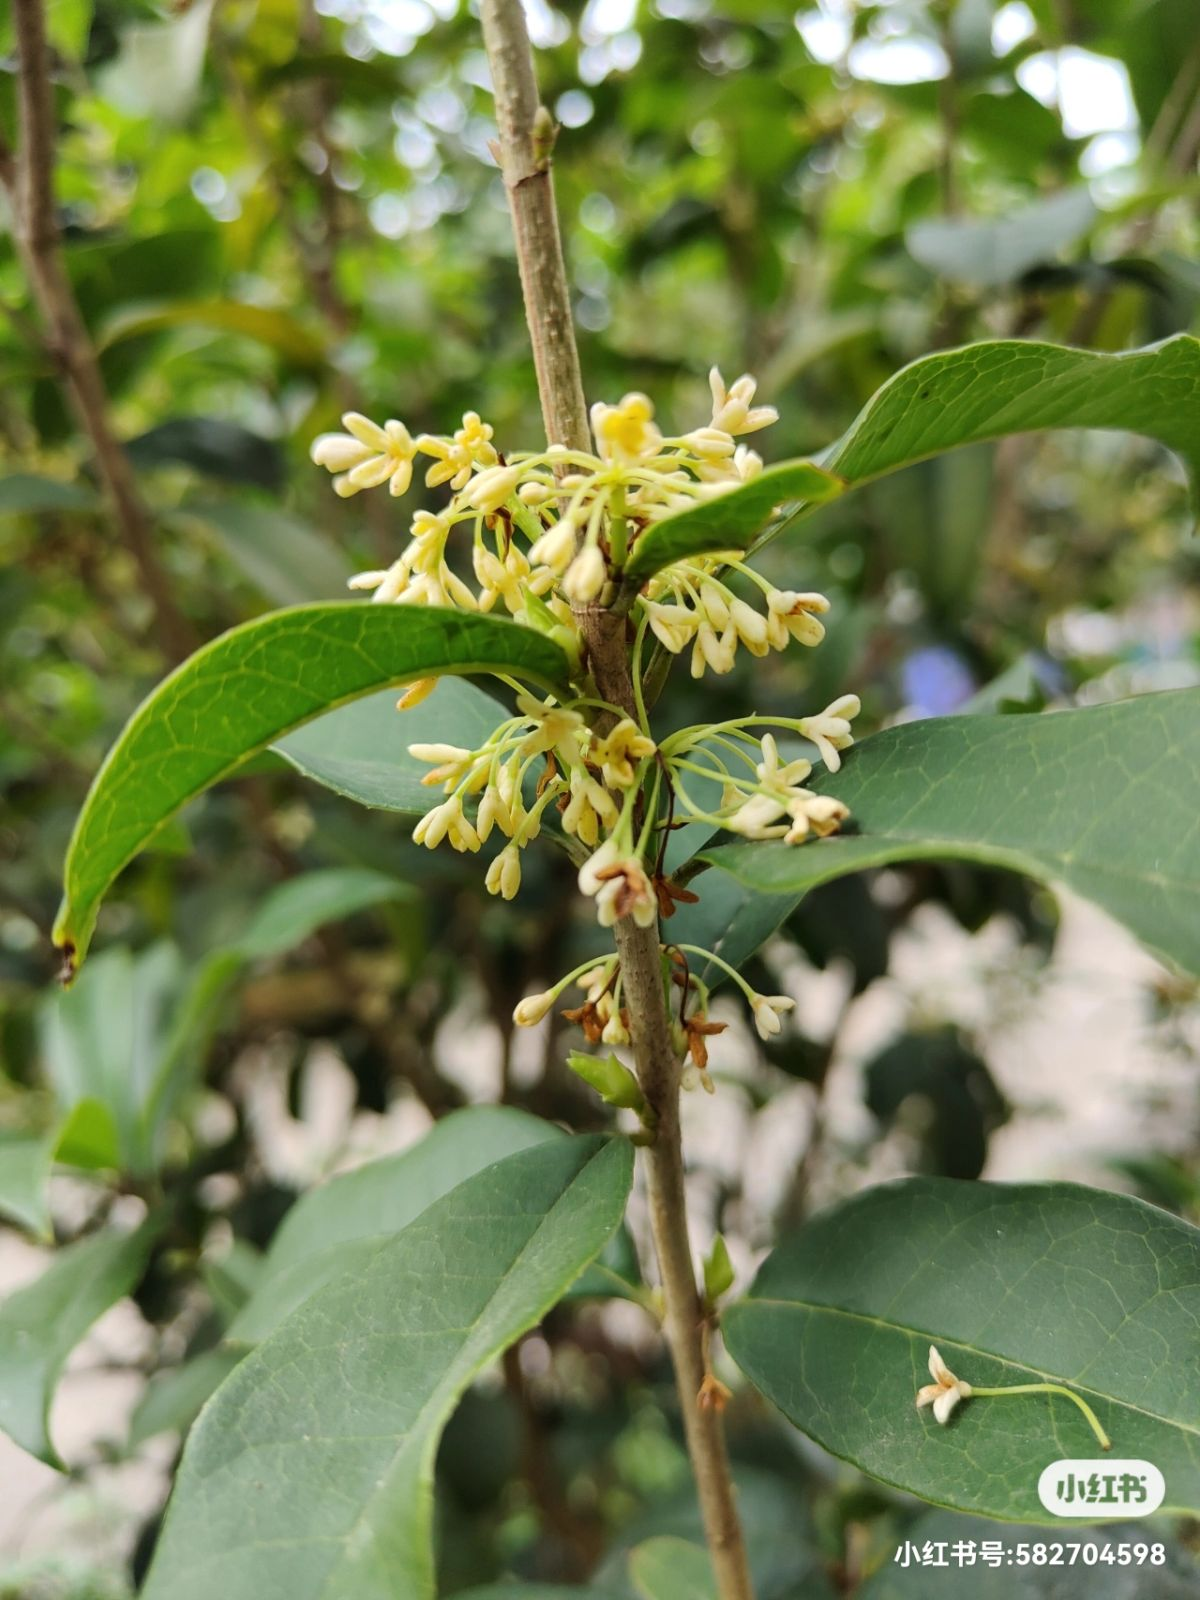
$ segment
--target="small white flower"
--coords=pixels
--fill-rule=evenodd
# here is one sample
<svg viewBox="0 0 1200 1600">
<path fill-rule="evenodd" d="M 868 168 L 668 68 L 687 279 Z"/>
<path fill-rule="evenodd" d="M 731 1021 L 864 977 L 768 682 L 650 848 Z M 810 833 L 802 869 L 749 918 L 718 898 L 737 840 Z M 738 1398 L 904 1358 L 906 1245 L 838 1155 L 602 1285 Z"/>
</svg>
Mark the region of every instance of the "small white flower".
<svg viewBox="0 0 1200 1600">
<path fill-rule="evenodd" d="M 931 1344 L 929 1352 L 929 1370 L 934 1382 L 921 1388 L 915 1398 L 918 1409 L 932 1405 L 934 1416 L 939 1424 L 946 1425 L 954 1409 L 961 1400 L 969 1399 L 972 1394 L 971 1384 L 958 1378 L 947 1368 L 936 1347 Z"/>
<path fill-rule="evenodd" d="M 645 600 L 643 604 L 648 615 L 650 628 L 665 648 L 673 654 L 680 654 L 692 640 L 699 623 L 698 615 L 689 608 L 681 605 Z"/>
<path fill-rule="evenodd" d="M 590 416 L 599 455 L 606 460 L 636 461 L 655 454 L 661 442 L 661 432 L 653 422 L 654 406 L 645 394 L 634 392 L 625 395 L 617 406 L 598 403 L 592 406 Z"/>
<path fill-rule="evenodd" d="M 769 651 L 767 620 L 745 601 L 735 597 L 729 603 L 729 618 L 741 643 L 754 655 L 760 657 L 766 655 Z"/>
<path fill-rule="evenodd" d="M 562 814 L 562 825 L 565 832 L 579 838 L 583 844 L 594 847 L 599 837 L 601 825 L 610 827 L 617 821 L 617 806 L 606 789 L 588 774 L 582 766 L 574 766 L 570 774 L 570 800 Z"/>
<path fill-rule="evenodd" d="M 653 740 L 642 733 L 640 728 L 627 716 L 616 724 L 606 738 L 595 741 L 589 756 L 592 763 L 601 766 L 604 780 L 610 787 L 627 788 L 634 782 L 636 765 L 654 754 L 657 748 Z"/>
<path fill-rule="evenodd" d="M 561 588 L 568 598 L 579 604 L 586 604 L 596 599 L 604 587 L 607 577 L 607 567 L 603 556 L 597 545 L 588 545 L 572 560 L 561 581 Z"/>
<path fill-rule="evenodd" d="M 519 850 L 515 843 L 509 843 L 490 864 L 485 880 L 487 891 L 494 895 L 499 894 L 504 900 L 512 900 L 519 891 L 521 880 L 521 864 Z"/>
<path fill-rule="evenodd" d="M 498 465 L 483 469 L 467 485 L 463 498 L 476 509 L 490 514 L 498 510 L 515 492 L 520 480 L 520 468 L 515 466 L 502 467 Z"/>
<path fill-rule="evenodd" d="M 558 574 L 562 574 L 570 563 L 575 552 L 577 531 L 573 522 L 565 516 L 548 528 L 534 543 L 527 554 L 532 565 L 546 565 Z"/>
<path fill-rule="evenodd" d="M 548 1014 L 558 998 L 558 989 L 552 989 L 522 999 L 514 1009 L 513 1020 L 516 1025 L 526 1027 L 535 1026 Z"/>
<path fill-rule="evenodd" d="M 774 590 L 768 596 L 768 638 L 773 649 L 784 650 L 792 639 L 809 647 L 819 644 L 825 636 L 825 628 L 815 614 L 829 612 L 830 602 L 821 594 Z"/>
<path fill-rule="evenodd" d="M 789 997 L 755 995 L 751 1003 L 755 1027 L 761 1038 L 766 1040 L 780 1033 L 782 1016 L 794 1009 L 795 1001 Z"/>
<path fill-rule="evenodd" d="M 849 808 L 842 802 L 831 796 L 813 794 L 809 791 L 800 790 L 788 805 L 788 814 L 793 823 L 785 835 L 785 842 L 792 844 L 802 843 L 812 832 L 822 838 L 836 832 L 849 813 Z"/>
<path fill-rule="evenodd" d="M 347 412 L 342 419 L 346 434 L 324 434 L 315 439 L 310 450 L 311 460 L 336 474 L 333 487 L 342 498 L 387 482 L 393 495 L 402 495 L 411 484 L 413 459 L 418 448 L 403 423 L 391 418 L 381 427 L 359 413 Z"/>
<path fill-rule="evenodd" d="M 778 419 L 778 413 L 773 407 L 763 406 L 751 408 L 757 385 L 748 374 L 738 378 L 727 390 L 719 370 L 714 366 L 708 375 L 713 402 L 712 427 L 731 435 L 745 434 L 756 431 L 773 423 Z"/>
<path fill-rule="evenodd" d="M 552 697 L 540 702 L 526 692 L 517 696 L 517 710 L 535 726 L 525 735 L 517 749 L 518 756 L 524 759 L 547 752 L 559 744 L 568 744 L 583 728 L 583 717 L 577 712 L 555 704 Z"/>
<path fill-rule="evenodd" d="M 838 698 L 817 715 L 799 720 L 799 731 L 815 744 L 828 770 L 836 772 L 841 768 L 840 751 L 854 744 L 850 721 L 861 712 L 861 702 L 857 696 L 850 694 Z"/>
<path fill-rule="evenodd" d="M 477 852 L 481 843 L 475 829 L 464 813 L 461 796 L 456 793 L 421 818 L 414 829 L 413 841 L 433 850 L 445 838 L 457 852 Z"/>
</svg>

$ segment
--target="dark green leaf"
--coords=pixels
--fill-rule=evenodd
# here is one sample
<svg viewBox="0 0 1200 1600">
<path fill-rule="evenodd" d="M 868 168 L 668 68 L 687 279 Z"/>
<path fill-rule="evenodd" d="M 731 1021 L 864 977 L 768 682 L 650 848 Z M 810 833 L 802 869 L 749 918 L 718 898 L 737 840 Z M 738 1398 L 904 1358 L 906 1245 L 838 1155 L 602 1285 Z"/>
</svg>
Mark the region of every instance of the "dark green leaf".
<svg viewBox="0 0 1200 1600">
<path fill-rule="evenodd" d="M 191 1430 L 161 1541 L 143 1593 L 147 1600 L 208 1600 L 215 1591 L 232 1600 L 284 1593 L 296 1600 L 336 1594 L 340 1600 L 431 1600 L 434 1588 L 431 1530 L 433 1458 L 439 1436 L 458 1397 L 481 1369 L 546 1313 L 609 1237 L 622 1217 L 632 1174 L 628 1141 L 588 1137 L 554 1140 L 518 1154 L 462 1183 L 352 1271 L 320 1290 L 232 1374 Z"/>
<path fill-rule="evenodd" d="M 269 601 L 282 606 L 342 597 L 351 567 L 341 551 L 308 525 L 272 507 L 237 501 L 186 501 L 179 511 L 182 518 L 195 519 L 214 534 L 221 547 Z"/>
<path fill-rule="evenodd" d="M 487 1166 L 525 1149 L 562 1136 L 554 1125 L 514 1108 L 487 1106 L 462 1109 L 440 1120 L 417 1144 L 398 1154 L 367 1163 L 307 1192 L 288 1214 L 272 1242 L 253 1293 L 228 1333 L 232 1340 L 249 1345 L 265 1338 L 298 1306 L 357 1261 L 369 1259 L 388 1237 L 393 1236 L 449 1191 Z"/>
<path fill-rule="evenodd" d="M 323 344 L 310 330 L 289 313 L 276 309 L 224 300 L 174 301 L 126 306 L 106 320 L 99 334 L 99 345 L 104 350 L 124 340 L 177 327 L 204 327 L 220 333 L 237 334 L 273 348 L 297 366 L 320 366 L 325 354 Z"/>
<path fill-rule="evenodd" d="M 148 1384 L 131 1418 L 128 1441 L 130 1448 L 135 1449 L 147 1440 L 164 1432 L 186 1432 L 205 1403 L 229 1374 L 240 1359 L 240 1352 L 223 1349 L 208 1350 L 179 1366 L 160 1371 Z"/>
<path fill-rule="evenodd" d="M 1130 1197 L 1063 1184 L 1009 1186 L 924 1178 L 876 1187 L 819 1217 L 783 1242 L 764 1266 L 748 1298 L 726 1309 L 722 1326 L 730 1353 L 755 1384 L 818 1443 L 872 1475 L 935 1503 L 1011 1520 L 1048 1521 L 1037 1494 L 1039 1472 L 1055 1457 L 1093 1457 L 1099 1450 L 1085 1419 L 1070 1401 L 1045 1395 L 971 1399 L 943 1427 L 914 1405 L 932 1341 L 953 1373 L 979 1387 L 1051 1381 L 1073 1387 L 1092 1405 L 1113 1441 L 1113 1456 L 1151 1460 L 1165 1474 L 1168 1506 L 1192 1512 L 1200 1497 L 1200 1230 Z"/>
<path fill-rule="evenodd" d="M 245 959 L 259 959 L 284 953 L 296 946 L 327 922 L 338 921 L 369 907 L 411 896 L 414 890 L 391 876 L 365 868 L 333 868 L 303 874 L 282 883 L 268 895 L 237 940 L 237 950 Z"/>
<path fill-rule="evenodd" d="M 284 473 L 283 455 L 278 445 L 240 425 L 220 418 L 197 416 L 171 418 L 126 443 L 126 452 L 138 470 L 154 469 L 167 464 L 180 464 L 218 480 L 276 491 L 282 488 Z"/>
<path fill-rule="evenodd" d="M 15 473 L 0 479 L 0 515 L 10 515 L 49 512 L 93 511 L 99 506 L 98 497 L 89 486 L 23 473 Z"/>
<path fill-rule="evenodd" d="M 320 713 L 385 686 L 442 674 L 503 671 L 561 690 L 568 676 L 566 657 L 550 640 L 518 625 L 488 617 L 431 608 L 376 606 L 351 602 L 295 608 L 265 616 L 226 633 L 182 665 L 143 702 L 108 755 L 76 824 L 67 856 L 64 902 L 54 932 L 70 966 L 85 954 L 101 899 L 118 873 L 185 803 L 236 769 L 243 760 Z"/>
<path fill-rule="evenodd" d="M 975 716 L 933 719 L 887 730 L 849 751 L 838 774 L 816 774 L 812 786 L 835 794 L 850 806 L 855 832 L 794 847 L 772 843 L 742 843 L 708 848 L 701 857 L 733 875 L 747 890 L 775 896 L 800 895 L 815 885 L 849 872 L 897 861 L 950 858 L 986 862 L 1066 885 L 1100 905 L 1156 951 L 1190 971 L 1200 971 L 1200 918 L 1196 913 L 1200 868 L 1200 829 L 1192 800 L 1200 785 L 1200 690 L 1179 690 L 1089 709 L 1022 717 Z M 703 898 L 707 888 L 702 877 L 694 885 Z"/>
<path fill-rule="evenodd" d="M 638 537 L 625 570 L 632 578 L 644 579 L 671 562 L 709 552 L 746 549 L 781 504 L 798 501 L 815 506 L 835 497 L 845 485 L 813 462 L 799 461 L 772 467 L 743 486 L 655 523 Z"/>
</svg>

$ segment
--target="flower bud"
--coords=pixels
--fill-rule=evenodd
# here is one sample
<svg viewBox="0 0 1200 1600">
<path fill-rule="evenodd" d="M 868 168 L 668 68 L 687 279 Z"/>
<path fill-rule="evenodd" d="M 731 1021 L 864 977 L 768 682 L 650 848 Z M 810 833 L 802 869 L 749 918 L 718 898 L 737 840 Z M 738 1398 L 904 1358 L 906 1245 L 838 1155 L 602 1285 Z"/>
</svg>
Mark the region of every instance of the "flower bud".
<svg viewBox="0 0 1200 1600">
<path fill-rule="evenodd" d="M 514 1009 L 513 1020 L 516 1025 L 524 1027 L 534 1026 L 544 1019 L 557 1000 L 558 990 L 552 989 L 522 999 Z"/>
</svg>

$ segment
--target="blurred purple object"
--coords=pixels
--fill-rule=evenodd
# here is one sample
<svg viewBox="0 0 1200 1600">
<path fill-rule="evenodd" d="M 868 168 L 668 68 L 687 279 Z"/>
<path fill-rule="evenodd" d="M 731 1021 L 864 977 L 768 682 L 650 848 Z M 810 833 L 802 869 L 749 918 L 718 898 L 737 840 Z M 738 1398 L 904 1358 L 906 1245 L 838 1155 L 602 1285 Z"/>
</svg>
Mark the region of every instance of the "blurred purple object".
<svg viewBox="0 0 1200 1600">
<path fill-rule="evenodd" d="M 942 644 L 920 648 L 907 657 L 902 666 L 902 688 L 908 711 L 915 718 L 947 715 L 961 707 L 974 694 L 976 683 L 964 658 L 954 650 Z"/>
</svg>

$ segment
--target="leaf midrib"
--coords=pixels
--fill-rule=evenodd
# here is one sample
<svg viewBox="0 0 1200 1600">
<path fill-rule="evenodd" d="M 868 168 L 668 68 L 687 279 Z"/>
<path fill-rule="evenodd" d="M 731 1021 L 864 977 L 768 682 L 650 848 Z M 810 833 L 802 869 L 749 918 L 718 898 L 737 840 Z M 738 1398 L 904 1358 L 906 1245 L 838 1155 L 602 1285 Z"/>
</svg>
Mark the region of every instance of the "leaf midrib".
<svg viewBox="0 0 1200 1600">
<path fill-rule="evenodd" d="M 1200 1437 L 1200 1424 L 1194 1425 L 1160 1415 L 1148 1409 L 1067 1376 L 987 1350 L 969 1341 L 946 1334 L 918 1328 L 870 1314 L 799 1299 L 751 1296 L 740 1302 L 743 1307 L 763 1306 L 825 1314 L 840 1317 L 900 1334 L 949 1345 L 1021 1372 L 1032 1372 L 1047 1381 L 1061 1383 L 1108 1403 L 1116 1405 L 1183 1433 Z"/>
</svg>

